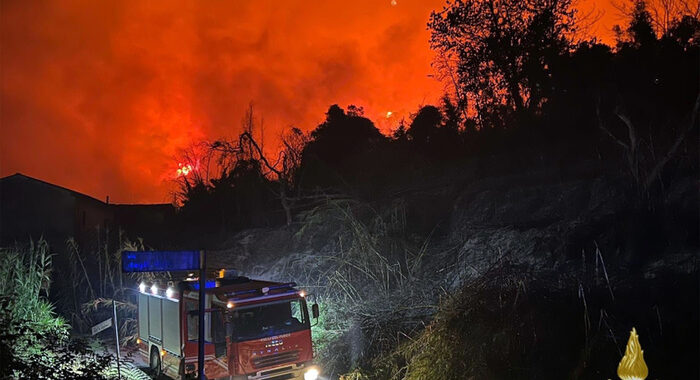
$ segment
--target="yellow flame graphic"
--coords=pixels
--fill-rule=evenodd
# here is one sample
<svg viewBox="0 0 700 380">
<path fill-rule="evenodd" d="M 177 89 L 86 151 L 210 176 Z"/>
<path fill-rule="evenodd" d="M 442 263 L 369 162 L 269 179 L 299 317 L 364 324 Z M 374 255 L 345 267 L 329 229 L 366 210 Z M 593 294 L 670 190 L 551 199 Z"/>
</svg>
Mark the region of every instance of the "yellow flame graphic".
<svg viewBox="0 0 700 380">
<path fill-rule="evenodd" d="M 625 353 L 618 366 L 617 373 L 620 379 L 625 380 L 644 380 L 648 375 L 648 369 L 643 357 L 643 351 L 639 342 L 639 338 L 635 328 L 633 328 L 630 334 Z"/>
</svg>

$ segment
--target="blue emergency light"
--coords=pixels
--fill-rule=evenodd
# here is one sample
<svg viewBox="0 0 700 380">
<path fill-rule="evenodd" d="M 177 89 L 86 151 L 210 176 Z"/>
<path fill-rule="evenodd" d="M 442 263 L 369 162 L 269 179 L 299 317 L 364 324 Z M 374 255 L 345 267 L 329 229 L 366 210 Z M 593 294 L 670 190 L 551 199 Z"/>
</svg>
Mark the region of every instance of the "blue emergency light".
<svg viewBox="0 0 700 380">
<path fill-rule="evenodd" d="M 150 272 L 173 271 L 187 271 L 200 269 L 200 251 L 122 251 L 122 271 L 126 273 L 135 272 Z"/>
<path fill-rule="evenodd" d="M 207 289 L 216 288 L 216 284 L 217 285 L 215 280 L 207 280 L 205 284 L 205 289 Z M 192 282 L 191 285 L 193 289 L 198 290 L 199 290 L 200 286 L 198 282 Z"/>
</svg>

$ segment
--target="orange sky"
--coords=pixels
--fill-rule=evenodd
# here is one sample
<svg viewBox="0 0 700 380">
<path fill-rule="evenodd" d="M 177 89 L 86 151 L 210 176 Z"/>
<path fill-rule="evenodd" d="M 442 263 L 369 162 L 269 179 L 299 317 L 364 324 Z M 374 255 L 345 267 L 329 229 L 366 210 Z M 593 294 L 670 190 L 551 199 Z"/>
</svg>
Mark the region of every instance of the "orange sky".
<svg viewBox="0 0 700 380">
<path fill-rule="evenodd" d="M 264 118 L 266 142 L 269 150 L 282 130 L 294 125 L 309 131 L 322 121 L 329 104 L 359 104 L 384 132 L 394 128 L 399 120 L 422 105 L 437 102 L 443 86 L 430 77 L 432 53 L 428 46 L 426 25 L 430 11 L 442 7 L 444 0 L 392 0 L 320 1 L 301 0 L 209 1 L 46 1 L 0 0 L 1 45 L 0 144 L 0 177 L 19 172 L 83 192 L 103 200 L 108 194 L 114 203 L 171 202 L 171 176 L 176 172 L 178 151 L 199 140 L 235 136 L 241 131 L 241 120 L 250 101 Z M 612 25 L 620 22 L 616 11 L 606 2 L 585 1 L 578 6 L 586 12 L 593 8 L 605 13 L 591 31 L 608 42 Z M 383 117 L 392 110 L 392 119 Z"/>
</svg>

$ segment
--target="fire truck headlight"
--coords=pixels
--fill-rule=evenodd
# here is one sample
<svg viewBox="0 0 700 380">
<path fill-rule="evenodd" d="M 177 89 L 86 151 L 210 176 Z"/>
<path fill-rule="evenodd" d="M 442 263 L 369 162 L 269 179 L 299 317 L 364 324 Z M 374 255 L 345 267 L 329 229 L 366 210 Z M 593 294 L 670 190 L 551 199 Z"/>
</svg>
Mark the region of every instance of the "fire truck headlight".
<svg viewBox="0 0 700 380">
<path fill-rule="evenodd" d="M 304 380 L 317 380 L 319 376 L 319 371 L 317 367 L 311 367 L 305 372 L 304 376 Z"/>
<path fill-rule="evenodd" d="M 143 282 L 142 281 L 139 285 L 139 290 L 141 293 L 145 293 L 146 291 L 146 284 Z"/>
</svg>

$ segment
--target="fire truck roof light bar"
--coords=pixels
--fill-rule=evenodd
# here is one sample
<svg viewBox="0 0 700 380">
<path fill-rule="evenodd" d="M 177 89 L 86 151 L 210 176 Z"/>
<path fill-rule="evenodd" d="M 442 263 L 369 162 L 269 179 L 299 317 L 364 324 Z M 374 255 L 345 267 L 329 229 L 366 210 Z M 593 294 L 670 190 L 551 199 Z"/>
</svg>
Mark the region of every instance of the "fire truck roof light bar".
<svg viewBox="0 0 700 380">
<path fill-rule="evenodd" d="M 250 301 L 254 301 L 264 299 L 268 299 L 271 297 L 279 297 L 293 295 L 297 294 L 297 292 L 293 290 L 285 292 L 271 295 L 267 295 L 249 298 L 239 297 L 229 297 L 228 300 L 231 301 L 243 301 L 247 302 Z"/>
<path fill-rule="evenodd" d="M 266 287 L 269 290 L 267 291 L 272 290 L 287 288 L 291 288 L 296 286 L 297 284 L 294 282 L 289 282 L 283 284 Z"/>
<path fill-rule="evenodd" d="M 227 298 L 228 297 L 251 294 L 262 293 L 267 293 L 272 290 L 276 290 L 283 289 L 292 288 L 296 286 L 296 282 L 287 283 L 265 287 L 261 289 L 253 289 L 238 291 L 234 291 L 226 294 Z"/>
<path fill-rule="evenodd" d="M 249 289 L 251 290 L 237 291 L 231 292 L 226 294 L 226 296 L 235 296 L 249 294 L 254 294 L 260 292 L 260 290 L 258 289 Z"/>
<path fill-rule="evenodd" d="M 216 281 L 214 280 L 207 280 L 205 285 L 205 289 L 209 289 L 216 288 Z M 190 284 L 194 290 L 199 290 L 199 283 L 197 282 L 193 282 Z"/>
</svg>

